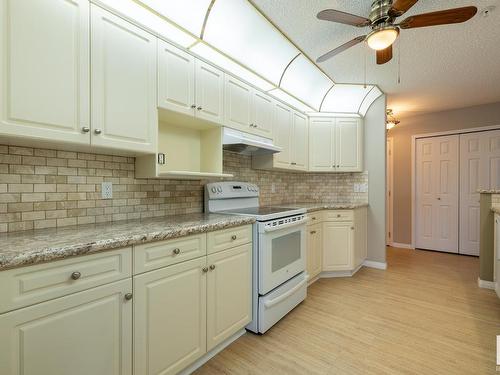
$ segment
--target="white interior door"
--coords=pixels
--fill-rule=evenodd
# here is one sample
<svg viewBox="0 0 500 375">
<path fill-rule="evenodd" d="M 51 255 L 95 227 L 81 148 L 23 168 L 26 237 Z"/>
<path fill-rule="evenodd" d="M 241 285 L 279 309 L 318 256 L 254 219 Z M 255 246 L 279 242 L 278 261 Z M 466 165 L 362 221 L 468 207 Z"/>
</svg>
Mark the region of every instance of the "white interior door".
<svg viewBox="0 0 500 375">
<path fill-rule="evenodd" d="M 386 226 L 387 230 L 386 237 L 386 243 L 390 245 L 394 242 L 393 237 L 393 139 L 392 137 L 387 139 L 386 158 L 387 162 L 386 179 Z"/>
<path fill-rule="evenodd" d="M 498 189 L 500 186 L 500 130 L 489 131 L 465 134 L 460 135 L 460 239 L 459 252 L 464 254 L 475 255 L 479 255 L 479 212 L 480 210 L 478 189 Z"/>
<path fill-rule="evenodd" d="M 458 203 L 459 191 L 458 186 L 459 182 L 458 165 L 459 135 L 417 139 L 416 146 L 416 248 L 458 253 Z"/>
</svg>

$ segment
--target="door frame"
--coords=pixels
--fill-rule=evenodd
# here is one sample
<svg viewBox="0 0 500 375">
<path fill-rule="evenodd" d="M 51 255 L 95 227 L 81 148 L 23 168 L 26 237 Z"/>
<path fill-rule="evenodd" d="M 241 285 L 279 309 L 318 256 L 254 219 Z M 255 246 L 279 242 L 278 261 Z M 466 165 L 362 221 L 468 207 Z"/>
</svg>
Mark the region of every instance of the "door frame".
<svg viewBox="0 0 500 375">
<path fill-rule="evenodd" d="M 416 163 L 416 143 L 417 139 L 451 135 L 456 135 L 494 130 L 500 130 L 500 125 L 492 125 L 490 126 L 479 127 L 464 129 L 459 129 L 447 131 L 428 133 L 417 134 L 411 136 L 411 221 L 411 248 L 415 248 L 416 237 L 415 239 L 416 231 Z"/>
<path fill-rule="evenodd" d="M 387 137 L 386 142 L 387 142 L 386 149 L 386 192 L 386 244 L 393 247 L 394 240 L 393 238 L 394 234 L 393 221 L 394 193 L 394 170 L 393 165 L 394 143 L 394 137 Z"/>
</svg>

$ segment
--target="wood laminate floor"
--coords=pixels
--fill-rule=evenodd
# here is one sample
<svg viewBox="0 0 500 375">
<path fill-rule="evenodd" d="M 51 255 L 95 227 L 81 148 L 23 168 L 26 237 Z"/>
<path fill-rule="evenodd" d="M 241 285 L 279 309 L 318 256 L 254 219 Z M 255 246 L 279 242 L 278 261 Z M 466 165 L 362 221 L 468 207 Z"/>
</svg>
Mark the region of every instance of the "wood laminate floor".
<svg viewBox="0 0 500 375">
<path fill-rule="evenodd" d="M 496 369 L 496 335 L 500 333 L 500 301 L 494 291 L 477 288 L 479 262 L 477 258 L 426 251 L 388 248 L 388 271 L 362 268 L 353 278 L 321 279 L 308 288 L 308 298 L 263 336 L 247 333 L 199 369 L 196 375 L 217 374 L 447 374 L 500 374 Z"/>
</svg>

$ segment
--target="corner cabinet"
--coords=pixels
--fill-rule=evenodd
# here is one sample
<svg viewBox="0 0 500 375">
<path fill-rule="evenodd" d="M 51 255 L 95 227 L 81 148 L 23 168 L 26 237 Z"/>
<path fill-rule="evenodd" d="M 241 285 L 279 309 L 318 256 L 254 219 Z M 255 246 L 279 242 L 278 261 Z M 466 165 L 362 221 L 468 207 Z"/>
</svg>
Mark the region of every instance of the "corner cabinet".
<svg viewBox="0 0 500 375">
<path fill-rule="evenodd" d="M 0 105 L 0 135 L 4 135 L 41 140 L 90 144 L 90 134 L 84 130 L 90 129 L 90 111 L 89 74 L 90 70 L 89 15 L 89 2 L 85 0 L 56 0 L 34 1 L 0 0 L 0 23 L 2 37 L 0 39 L 0 71 L 2 78 Z"/>
<path fill-rule="evenodd" d="M 92 98 L 92 144 L 100 147 L 124 149 L 137 152 L 154 153 L 156 149 L 157 118 L 156 101 L 156 53 L 157 39 L 152 35 L 95 5 L 91 5 L 92 49 L 92 72 L 91 76 Z"/>
<path fill-rule="evenodd" d="M 363 171 L 363 124 L 362 119 L 353 118 L 310 117 L 309 122 L 309 171 L 316 172 L 359 172 Z"/>
</svg>

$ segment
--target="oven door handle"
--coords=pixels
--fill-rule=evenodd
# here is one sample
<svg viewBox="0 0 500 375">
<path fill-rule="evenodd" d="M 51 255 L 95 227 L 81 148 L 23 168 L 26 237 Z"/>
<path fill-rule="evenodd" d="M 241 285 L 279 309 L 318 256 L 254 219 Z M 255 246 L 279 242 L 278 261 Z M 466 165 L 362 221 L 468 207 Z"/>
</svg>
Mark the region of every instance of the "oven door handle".
<svg viewBox="0 0 500 375">
<path fill-rule="evenodd" d="M 274 299 L 267 301 L 264 302 L 264 306 L 267 308 L 270 308 L 286 299 L 293 294 L 303 286 L 307 281 L 307 279 L 305 279 L 299 282 L 299 283 L 291 289 L 285 293 Z"/>
<path fill-rule="evenodd" d="M 304 225 L 306 224 L 309 219 L 304 219 L 302 220 L 274 227 L 269 227 L 271 228 L 264 227 L 264 232 L 271 232 L 279 230 L 284 229 L 295 226 Z"/>
</svg>

